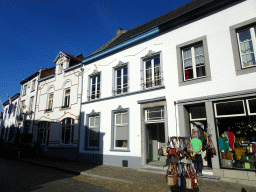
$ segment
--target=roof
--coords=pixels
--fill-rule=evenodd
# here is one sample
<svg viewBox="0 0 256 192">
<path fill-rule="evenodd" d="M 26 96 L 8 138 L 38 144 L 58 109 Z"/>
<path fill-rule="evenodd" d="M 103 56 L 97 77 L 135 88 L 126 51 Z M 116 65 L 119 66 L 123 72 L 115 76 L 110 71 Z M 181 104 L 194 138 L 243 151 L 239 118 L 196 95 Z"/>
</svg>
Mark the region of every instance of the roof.
<svg viewBox="0 0 256 192">
<path fill-rule="evenodd" d="M 55 75 L 55 67 L 51 67 L 53 68 L 45 68 L 45 69 L 41 71 L 40 79 L 51 75 Z"/>
<path fill-rule="evenodd" d="M 20 95 L 20 93 L 16 93 L 12 98 L 11 96 L 11 101 L 13 101 L 19 97 Z M 9 104 L 9 100 L 8 100 L 2 104 L 5 106 Z"/>
<path fill-rule="evenodd" d="M 22 80 L 20 83 L 21 85 L 29 81 L 35 77 L 39 75 L 39 72 L 37 72 L 27 78 Z"/>
<path fill-rule="evenodd" d="M 60 52 L 62 52 L 68 56 L 72 59 L 79 62 L 82 62 L 80 59 L 74 56 L 67 53 L 63 51 Z"/>
<path fill-rule="evenodd" d="M 59 52 L 55 59 L 54 58 L 54 63 L 56 63 L 59 58 L 63 56 L 63 54 L 67 56 L 77 63 L 81 63 L 82 62 L 81 59 L 67 53 L 63 51 L 59 51 Z M 81 52 L 78 56 L 82 56 Z"/>
<path fill-rule="evenodd" d="M 177 20 L 184 15 L 191 20 L 191 19 L 195 19 L 191 15 L 194 14 L 198 16 L 201 14 L 197 14 L 197 9 L 201 8 L 202 9 L 206 9 L 204 10 L 209 12 L 210 10 L 205 8 L 207 5 L 216 8 L 214 9 L 220 8 L 214 4 L 220 4 L 220 7 L 233 2 L 237 1 L 239 0 L 193 0 L 171 11 L 152 20 L 146 23 L 132 29 L 131 29 L 124 33 L 118 36 L 119 35 L 116 36 L 89 56 L 87 57 L 89 57 L 97 53 L 114 46 L 130 39 L 152 29 L 160 26 L 165 24 L 169 22 L 172 22 L 177 25 Z M 184 22 L 182 19 L 180 22 Z"/>
</svg>

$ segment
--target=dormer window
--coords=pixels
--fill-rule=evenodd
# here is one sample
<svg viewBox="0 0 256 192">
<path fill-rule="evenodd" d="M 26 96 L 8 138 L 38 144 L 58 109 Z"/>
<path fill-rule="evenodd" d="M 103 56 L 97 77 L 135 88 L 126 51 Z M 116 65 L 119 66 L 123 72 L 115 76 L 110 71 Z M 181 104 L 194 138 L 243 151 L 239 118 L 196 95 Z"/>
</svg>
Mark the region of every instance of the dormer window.
<svg viewBox="0 0 256 192">
<path fill-rule="evenodd" d="M 63 64 L 62 62 L 59 66 L 59 73 L 62 73 L 63 71 Z"/>
</svg>

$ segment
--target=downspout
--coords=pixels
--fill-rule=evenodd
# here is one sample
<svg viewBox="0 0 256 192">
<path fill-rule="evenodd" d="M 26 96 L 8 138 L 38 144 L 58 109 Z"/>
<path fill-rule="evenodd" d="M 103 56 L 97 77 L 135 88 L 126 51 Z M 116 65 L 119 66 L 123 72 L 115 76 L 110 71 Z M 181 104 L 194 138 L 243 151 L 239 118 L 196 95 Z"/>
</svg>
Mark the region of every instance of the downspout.
<svg viewBox="0 0 256 192">
<path fill-rule="evenodd" d="M 81 110 L 82 100 L 83 86 L 83 76 L 84 68 L 83 70 L 83 65 L 82 63 L 81 70 L 81 92 L 80 105 L 79 120 L 79 127 L 78 142 L 78 153 L 80 150 L 80 138 L 81 124 Z"/>
<path fill-rule="evenodd" d="M 41 66 L 39 73 L 37 82 L 37 86 L 35 98 L 35 103 L 34 114 L 34 118 L 32 130 L 32 141 L 33 139 L 33 135 L 34 131 L 35 121 L 36 109 L 38 94 L 39 83 L 38 79 L 39 81 L 41 74 L 42 68 Z"/>
</svg>

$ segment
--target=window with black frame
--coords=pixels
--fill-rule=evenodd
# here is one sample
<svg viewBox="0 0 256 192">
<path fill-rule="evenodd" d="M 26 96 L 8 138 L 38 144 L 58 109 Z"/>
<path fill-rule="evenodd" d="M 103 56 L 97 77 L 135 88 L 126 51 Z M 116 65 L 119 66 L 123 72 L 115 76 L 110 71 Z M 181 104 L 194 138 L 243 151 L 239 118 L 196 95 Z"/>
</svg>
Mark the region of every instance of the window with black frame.
<svg viewBox="0 0 256 192">
<path fill-rule="evenodd" d="M 250 98 L 248 99 L 242 99 L 230 101 L 220 102 L 214 104 L 216 121 L 217 123 L 218 142 L 220 154 L 221 167 L 229 168 L 250 169 L 250 170 L 255 169 L 256 138 L 256 98 Z"/>
<path fill-rule="evenodd" d="M 62 144 L 71 144 L 73 143 L 74 127 L 74 119 L 70 118 L 66 118 L 61 121 L 62 123 L 62 133 L 61 140 Z"/>
</svg>

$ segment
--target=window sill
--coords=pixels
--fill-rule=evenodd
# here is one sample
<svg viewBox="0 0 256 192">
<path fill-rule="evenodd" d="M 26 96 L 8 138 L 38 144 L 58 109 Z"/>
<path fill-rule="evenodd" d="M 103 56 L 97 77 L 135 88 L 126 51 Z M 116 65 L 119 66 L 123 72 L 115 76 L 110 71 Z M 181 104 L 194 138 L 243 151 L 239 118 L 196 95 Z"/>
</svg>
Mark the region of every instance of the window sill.
<svg viewBox="0 0 256 192">
<path fill-rule="evenodd" d="M 100 151 L 100 149 L 98 148 L 94 148 L 88 147 L 84 150 L 89 151 Z"/>
<path fill-rule="evenodd" d="M 117 152 L 130 152 L 130 150 L 128 149 L 110 149 L 110 151 Z"/>
<path fill-rule="evenodd" d="M 46 109 L 45 112 L 52 112 L 54 110 L 52 109 Z"/>
<path fill-rule="evenodd" d="M 192 79 L 180 82 L 179 81 L 179 86 L 183 86 L 193 84 L 204 82 L 209 81 L 211 81 L 211 76 L 206 76 L 204 77 L 198 78 L 196 79 Z"/>
<path fill-rule="evenodd" d="M 153 86 L 148 88 L 144 87 L 146 86 L 144 85 L 143 89 L 146 90 L 156 89 L 163 86 L 164 85 Z"/>
<path fill-rule="evenodd" d="M 60 109 L 62 110 L 71 109 L 71 106 L 61 106 Z"/>
</svg>

